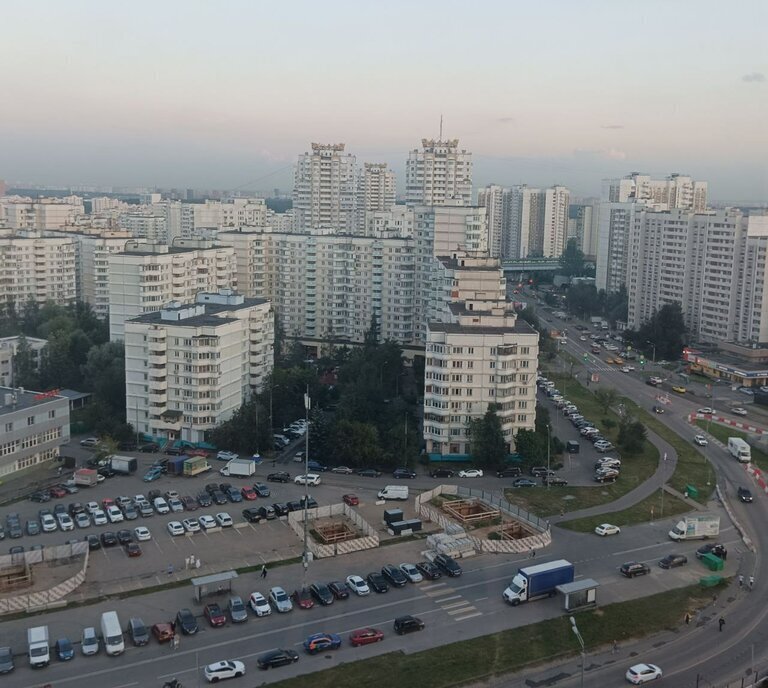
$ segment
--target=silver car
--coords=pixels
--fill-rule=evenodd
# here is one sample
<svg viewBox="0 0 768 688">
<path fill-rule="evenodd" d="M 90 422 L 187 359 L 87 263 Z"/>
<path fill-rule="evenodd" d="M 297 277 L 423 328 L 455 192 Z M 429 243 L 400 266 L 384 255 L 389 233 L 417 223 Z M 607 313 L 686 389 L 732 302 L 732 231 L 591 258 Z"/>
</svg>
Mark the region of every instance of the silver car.
<svg viewBox="0 0 768 688">
<path fill-rule="evenodd" d="M 86 656 L 98 654 L 100 646 L 99 640 L 95 628 L 91 627 L 87 627 L 83 631 L 81 643 L 81 648 L 82 654 Z"/>
<path fill-rule="evenodd" d="M 293 607 L 291 600 L 285 591 L 282 587 L 274 587 L 270 589 L 269 598 L 270 602 L 278 613 L 286 613 L 292 611 Z"/>
<path fill-rule="evenodd" d="M 233 623 L 238 623 L 248 621 L 248 615 L 246 607 L 242 600 L 239 596 L 234 596 L 229 598 L 228 606 L 228 610 Z"/>
</svg>

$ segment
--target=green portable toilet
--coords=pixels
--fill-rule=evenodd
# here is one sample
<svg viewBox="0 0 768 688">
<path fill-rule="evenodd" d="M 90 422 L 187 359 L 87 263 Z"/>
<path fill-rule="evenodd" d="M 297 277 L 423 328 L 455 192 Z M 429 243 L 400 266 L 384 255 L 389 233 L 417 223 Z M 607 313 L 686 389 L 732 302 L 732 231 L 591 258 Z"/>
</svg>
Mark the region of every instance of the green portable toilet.
<svg viewBox="0 0 768 688">
<path fill-rule="evenodd" d="M 721 571 L 724 567 L 724 563 L 722 559 L 710 553 L 708 553 L 701 556 L 700 561 L 711 571 Z"/>
<path fill-rule="evenodd" d="M 688 484 L 685 489 L 686 493 L 686 496 L 692 498 L 697 498 L 699 495 L 697 488 L 695 486 Z"/>
</svg>

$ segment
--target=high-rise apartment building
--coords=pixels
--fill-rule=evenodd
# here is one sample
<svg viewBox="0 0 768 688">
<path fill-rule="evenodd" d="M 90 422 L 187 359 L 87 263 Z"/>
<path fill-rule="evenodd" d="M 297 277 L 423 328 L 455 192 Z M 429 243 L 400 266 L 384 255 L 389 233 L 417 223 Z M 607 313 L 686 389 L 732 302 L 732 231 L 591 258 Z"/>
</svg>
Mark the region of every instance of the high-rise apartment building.
<svg viewBox="0 0 768 688">
<path fill-rule="evenodd" d="M 459 139 L 445 140 L 422 139 L 422 149 L 414 149 L 410 152 L 406 165 L 406 200 L 408 204 L 440 206 L 447 203 L 468 205 L 472 204 L 472 164 L 471 153 L 458 147 Z"/>
<path fill-rule="evenodd" d="M 390 210 L 395 205 L 396 195 L 396 178 L 394 172 L 388 168 L 387 163 L 365 163 L 358 182 L 357 220 L 358 224 L 357 233 L 364 233 L 367 222 L 367 217 L 372 213 Z"/>
<path fill-rule="evenodd" d="M 180 239 L 170 246 L 154 244 L 141 244 L 135 241 L 127 243 L 124 252 L 109 254 L 109 307 L 110 339 L 115 340 L 123 339 L 125 321 L 143 314 L 158 311 L 171 301 L 186 303 L 193 302 L 198 292 L 217 292 L 222 289 L 232 289 L 235 285 L 236 265 L 234 251 L 231 247 L 214 245 L 210 242 Z"/>
<path fill-rule="evenodd" d="M 587 259 L 592 260 L 596 259 L 599 228 L 599 214 L 600 204 L 596 201 L 588 202 L 570 204 L 567 239 L 575 238 L 579 247 Z"/>
<path fill-rule="evenodd" d="M 619 203 L 643 201 L 659 210 L 681 209 L 700 213 L 707 209 L 707 198 L 708 186 L 707 182 L 697 181 L 688 176 L 673 173 L 664 180 L 654 180 L 647 175 L 634 172 L 622 178 L 604 180 L 602 201 L 606 202 Z"/>
<path fill-rule="evenodd" d="M 33 199 L 13 196 L 0 199 L 1 212 L 6 226 L 13 230 L 41 230 L 58 229 L 69 224 L 73 224 L 77 216 L 84 214 L 84 207 L 82 199 L 76 196 L 60 198 L 45 198 Z"/>
<path fill-rule="evenodd" d="M 357 229 L 357 183 L 356 160 L 354 156 L 344 152 L 345 144 L 326 144 L 312 143 L 310 151 L 299 156 L 295 172 L 293 195 L 294 228 L 298 231 L 327 228 L 350 234 Z"/>
<path fill-rule="evenodd" d="M 627 266 L 628 320 L 629 327 L 638 328 L 665 304 L 680 303 L 692 339 L 701 342 L 732 342 L 747 344 L 768 342 L 768 289 L 765 278 L 765 261 L 768 250 L 768 215 L 744 216 L 736 209 L 696 214 L 674 209 L 658 212 L 648 210 L 638 213 L 627 237 L 629 261 Z"/>
<path fill-rule="evenodd" d="M 61 305 L 70 305 L 76 301 L 76 252 L 74 239 L 68 236 L 56 237 L 43 237 L 40 232 L 26 232 L 24 236 L 0 236 L 0 309 L 5 310 L 12 307 L 21 313 L 30 301 L 40 306 L 49 301 Z"/>
<path fill-rule="evenodd" d="M 509 190 L 499 185 L 490 185 L 478 190 L 478 206 L 485 208 L 488 228 L 488 250 L 491 257 L 501 257 L 508 258 L 510 250 L 510 199 Z"/>
<path fill-rule="evenodd" d="M 200 292 L 192 303 L 173 302 L 158 310 L 125 321 L 126 404 L 127 420 L 136 431 L 157 440 L 203 442 L 206 432 L 230 418 L 252 392 L 261 390 L 273 368 L 274 329 L 271 305 L 262 299 L 247 299 L 229 289 L 213 293 Z"/>
<path fill-rule="evenodd" d="M 636 202 L 605 202 L 600 204 L 599 209 L 595 284 L 597 289 L 611 293 L 619 291 L 626 283 L 628 271 L 630 236 L 634 232 L 636 223 L 640 222 L 647 209 L 644 201 Z"/>
<path fill-rule="evenodd" d="M 499 260 L 463 252 L 456 252 L 450 256 L 440 257 L 436 277 L 443 290 L 443 307 L 434 313 L 442 319 L 429 322 L 427 331 L 424 400 L 424 437 L 428 453 L 454 456 L 471 454 L 470 422 L 484 416 L 490 404 L 496 405 L 508 451 L 514 451 L 516 433 L 521 429 L 533 429 L 535 418 L 538 333 L 526 322 L 518 319 L 505 298 L 505 281 Z"/>
</svg>

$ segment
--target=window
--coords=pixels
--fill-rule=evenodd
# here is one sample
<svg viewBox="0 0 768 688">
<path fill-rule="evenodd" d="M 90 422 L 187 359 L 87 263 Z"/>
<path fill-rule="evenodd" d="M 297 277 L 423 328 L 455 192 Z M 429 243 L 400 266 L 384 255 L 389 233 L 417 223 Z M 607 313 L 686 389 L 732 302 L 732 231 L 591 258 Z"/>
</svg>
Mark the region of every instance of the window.
<svg viewBox="0 0 768 688">
<path fill-rule="evenodd" d="M 8 432 L 12 432 L 13 428 L 13 423 L 11 422 L 5 424 L 5 431 Z"/>
<path fill-rule="evenodd" d="M 34 425 L 35 423 L 35 418 L 34 416 L 31 416 L 27 417 L 27 425 L 30 426 Z"/>
<path fill-rule="evenodd" d="M 51 419 L 55 418 L 55 409 L 53 409 L 48 411 L 48 418 Z"/>
</svg>

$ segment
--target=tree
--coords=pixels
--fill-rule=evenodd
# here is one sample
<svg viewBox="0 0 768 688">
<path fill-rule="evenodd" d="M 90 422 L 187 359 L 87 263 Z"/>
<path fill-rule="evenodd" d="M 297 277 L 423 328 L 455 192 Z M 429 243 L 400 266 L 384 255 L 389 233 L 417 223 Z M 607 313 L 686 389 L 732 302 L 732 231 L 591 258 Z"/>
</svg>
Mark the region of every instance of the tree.
<svg viewBox="0 0 768 688">
<path fill-rule="evenodd" d="M 607 413 L 610 407 L 615 405 L 619 400 L 620 396 L 614 388 L 609 388 L 603 387 L 596 390 L 594 394 L 596 400 L 602 409 L 603 413 Z"/>
<path fill-rule="evenodd" d="M 585 318 L 593 315 L 602 313 L 603 307 L 601 296 L 605 292 L 598 292 L 593 284 L 574 284 L 569 287 L 566 293 L 565 307 L 570 313 Z"/>
<path fill-rule="evenodd" d="M 635 454 L 642 451 L 647 437 L 647 431 L 644 425 L 639 421 L 631 417 L 625 416 L 619 426 L 618 443 L 627 454 Z"/>
<path fill-rule="evenodd" d="M 31 347 L 26 337 L 21 335 L 16 351 L 13 358 L 13 384 L 28 389 L 40 390 L 40 384 L 39 375 L 35 363 L 35 357 Z"/>
<path fill-rule="evenodd" d="M 546 462 L 547 454 L 547 442 L 546 435 L 542 437 L 539 433 L 531 430 L 522 429 L 517 432 L 515 439 L 516 451 L 524 457 L 530 464 L 537 465 Z"/>
<path fill-rule="evenodd" d="M 382 455 L 377 428 L 371 424 L 341 419 L 334 424 L 332 431 L 332 443 L 335 448 L 333 459 L 343 465 L 360 468 L 379 464 Z"/>
<path fill-rule="evenodd" d="M 497 406 L 490 403 L 487 410 L 482 418 L 471 420 L 469 426 L 470 446 L 471 457 L 475 465 L 485 468 L 500 466 L 504 461 L 508 453 L 507 445 L 502 430 L 501 420 L 497 414 Z"/>
<path fill-rule="evenodd" d="M 585 268 L 584 254 L 578 246 L 577 238 L 572 238 L 567 241 L 565 249 L 559 259 L 561 268 L 560 273 L 568 277 L 583 276 Z"/>
<path fill-rule="evenodd" d="M 642 325 L 636 335 L 635 346 L 649 355 L 655 354 L 657 359 L 679 360 L 682 349 L 687 340 L 687 330 L 680 304 L 675 302 L 663 306 L 646 322 Z"/>
</svg>

